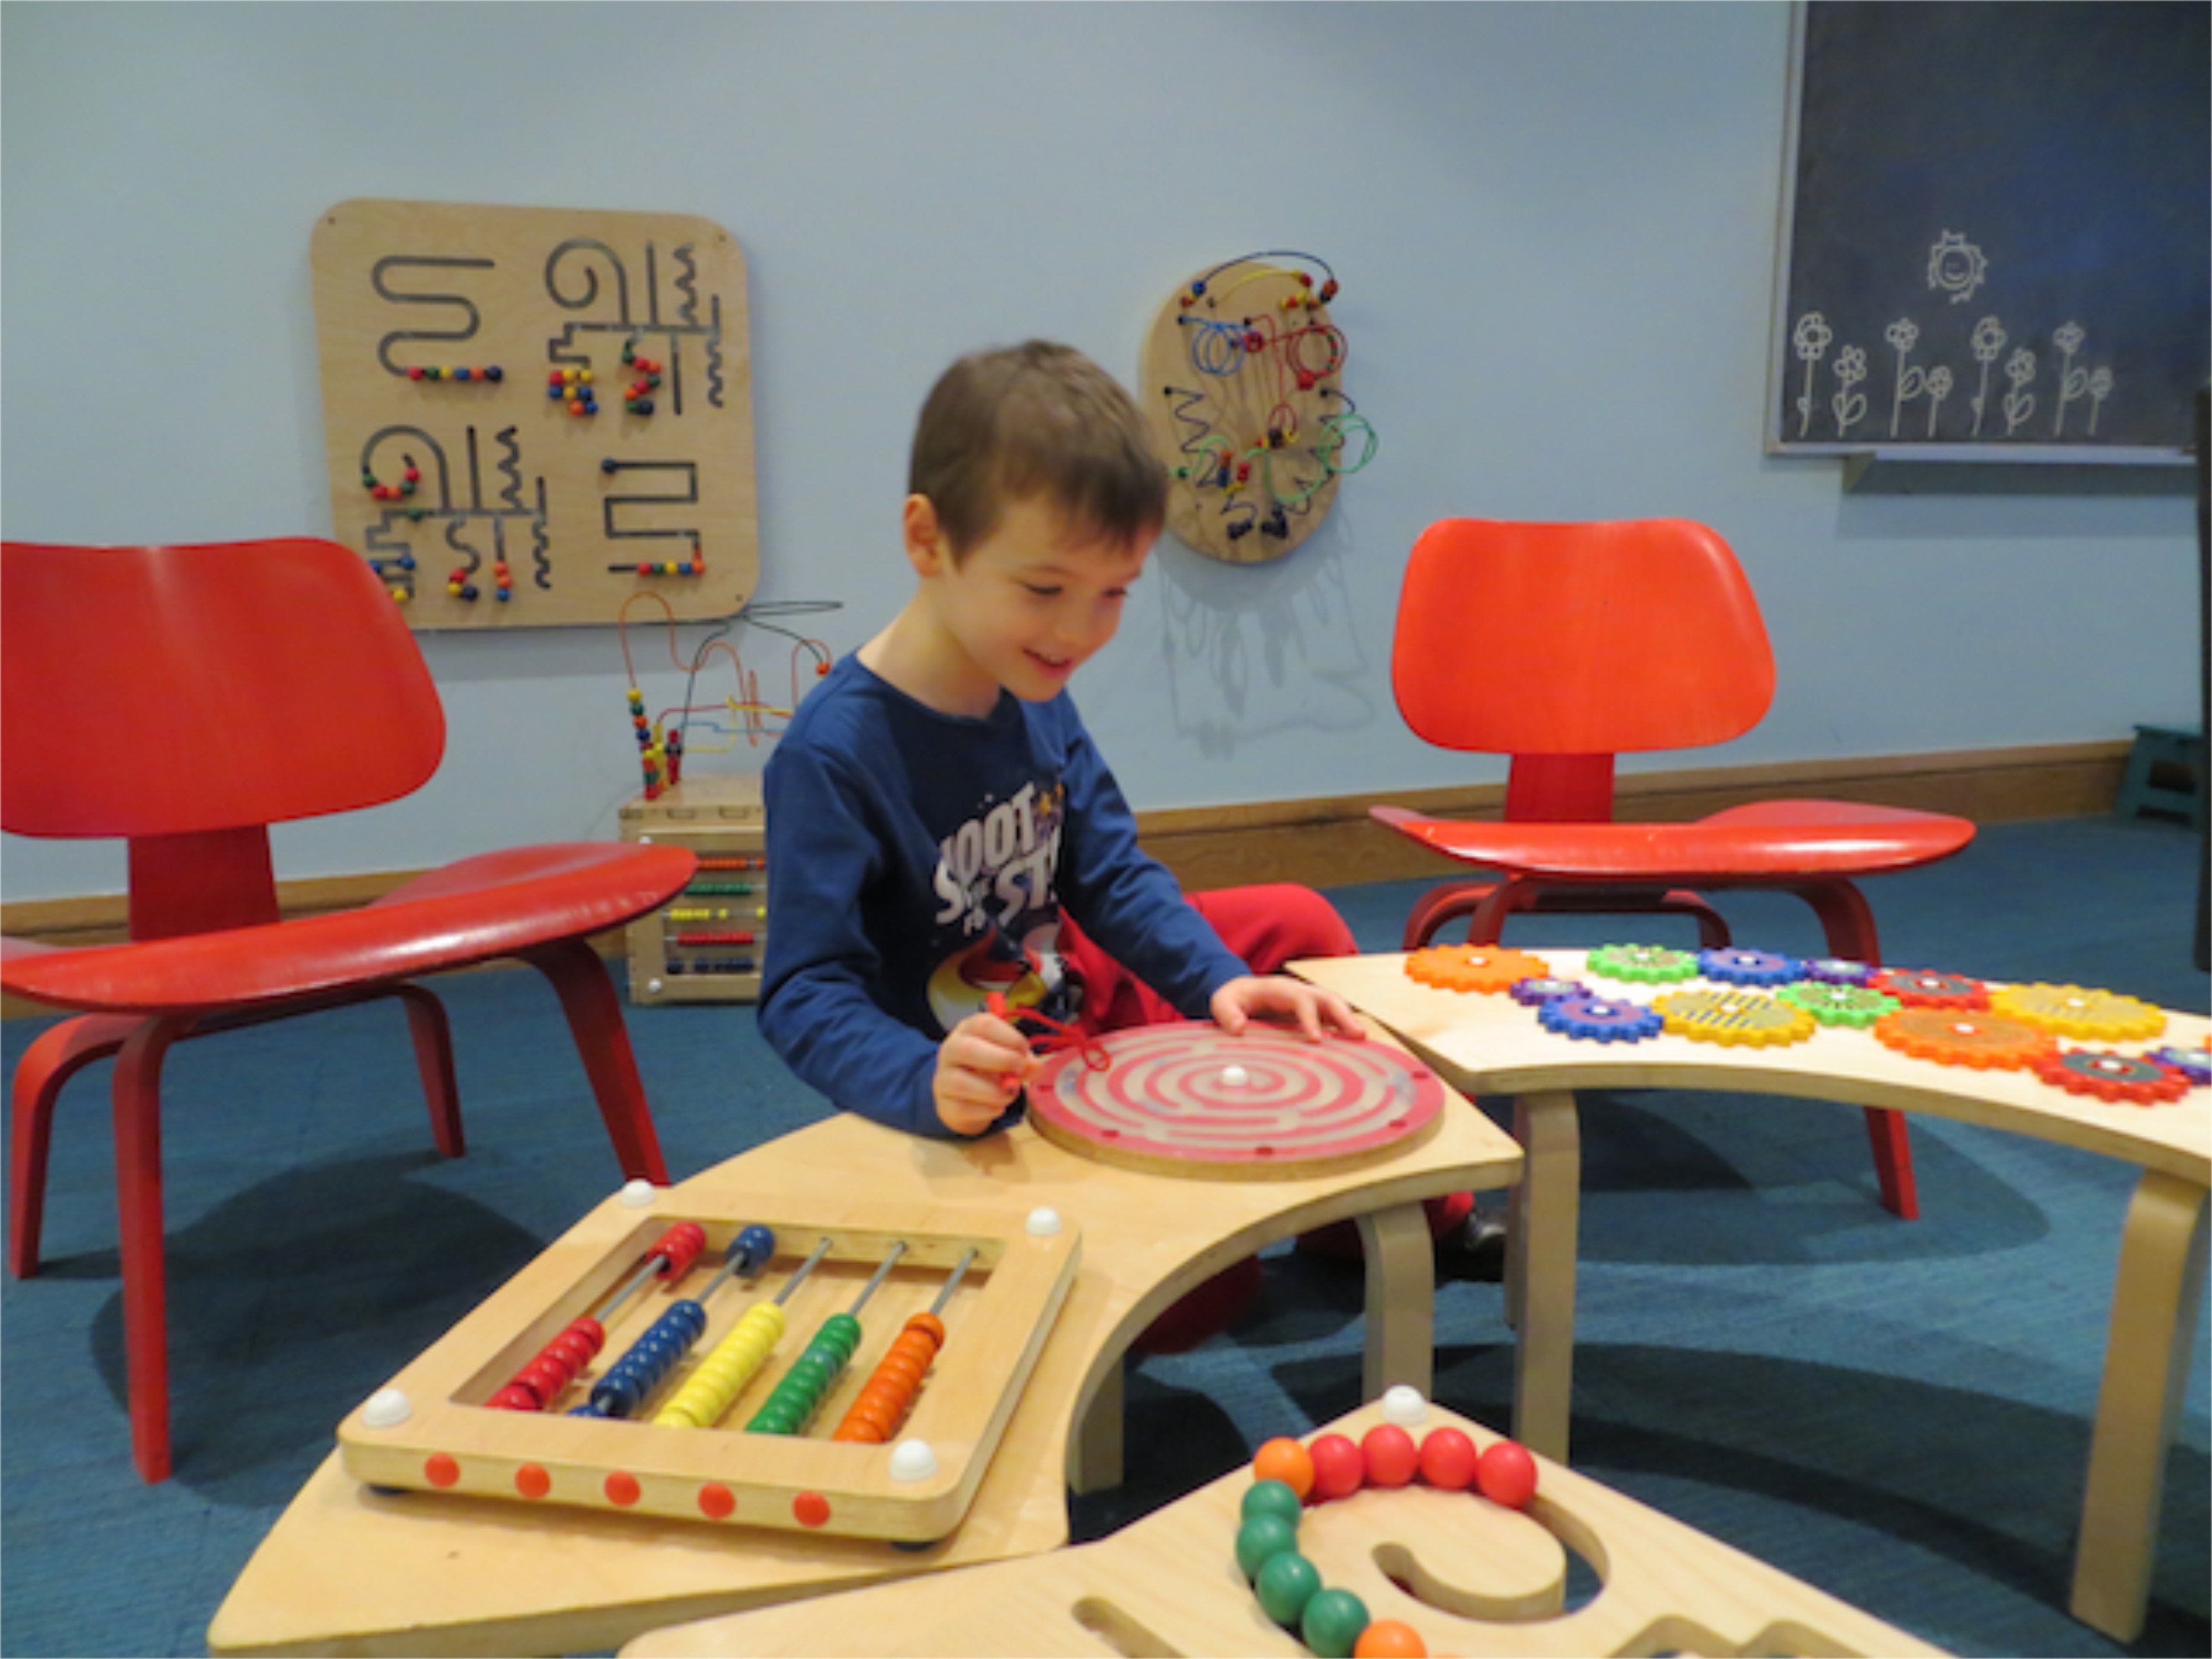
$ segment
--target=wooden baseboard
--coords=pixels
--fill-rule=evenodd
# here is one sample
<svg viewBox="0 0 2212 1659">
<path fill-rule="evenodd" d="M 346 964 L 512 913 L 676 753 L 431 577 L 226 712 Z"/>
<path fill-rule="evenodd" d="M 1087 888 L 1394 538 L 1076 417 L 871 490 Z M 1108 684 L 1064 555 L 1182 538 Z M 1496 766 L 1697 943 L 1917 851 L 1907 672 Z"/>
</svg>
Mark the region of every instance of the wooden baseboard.
<svg viewBox="0 0 2212 1659">
<path fill-rule="evenodd" d="M 1953 813 L 1984 823 L 2102 815 L 2112 811 L 2130 750 L 2126 740 L 2096 743 L 1625 775 L 1616 783 L 1616 816 L 1626 821 L 1674 823 L 1753 801 L 1813 796 Z M 1504 786 L 1494 784 L 1140 813 L 1142 843 L 1189 890 L 1285 880 L 1319 886 L 1447 875 L 1460 866 L 1371 822 L 1367 808 L 1379 800 L 1441 817 L 1495 820 L 1503 810 Z M 126 937 L 127 901 L 118 894 L 0 905 L 0 933 L 58 947 L 112 942 Z M 288 920 L 351 908 L 380 896 L 416 872 L 394 872 L 283 883 L 279 902 Z M 0 996 L 0 1018 L 52 1012 L 13 997 Z M 624 934 L 617 929 L 597 941 L 604 955 L 621 956 Z"/>
</svg>

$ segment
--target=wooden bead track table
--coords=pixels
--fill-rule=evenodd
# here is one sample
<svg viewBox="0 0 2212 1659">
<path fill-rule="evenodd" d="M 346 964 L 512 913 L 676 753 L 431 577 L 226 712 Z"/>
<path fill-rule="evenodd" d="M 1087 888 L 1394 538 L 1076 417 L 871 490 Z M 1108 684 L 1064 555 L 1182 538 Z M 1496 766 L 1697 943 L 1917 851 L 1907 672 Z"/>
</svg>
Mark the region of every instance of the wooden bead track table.
<svg viewBox="0 0 2212 1659">
<path fill-rule="evenodd" d="M 1942 1650 L 1556 1463 L 1539 1458 L 1537 1495 L 1526 1513 L 1425 1486 L 1365 1491 L 1307 1510 L 1296 1545 L 1328 1584 L 1358 1595 L 1373 1618 L 1410 1625 L 1431 1650 L 1470 1655 L 1565 1656 L 1656 1652 L 1924 1655 Z M 824 1600 L 736 1614 L 655 1632 L 622 1649 L 625 1659 L 715 1659 L 726 1655 L 1095 1656 L 1099 1654 L 1292 1655 L 1309 1650 L 1264 1613 L 1234 1558 L 1241 1501 L 1254 1478 L 1248 1465 L 1097 1543 L 1030 1559 L 871 1588 Z M 1563 1612 L 1569 1549 L 1593 1566 L 1603 1589 L 1583 1607 Z M 1491 1431 L 1430 1404 L 1413 1437 L 1449 1425 L 1487 1446 Z M 1373 1402 L 1327 1426 L 1356 1441 L 1384 1417 Z"/>
<path fill-rule="evenodd" d="M 1122 1358 L 1129 1343 L 1186 1291 L 1262 1247 L 1334 1221 L 1357 1219 L 1367 1256 L 1364 1385 L 1370 1398 L 1397 1383 L 1428 1390 L 1433 1355 L 1433 1260 L 1422 1199 L 1518 1182 L 1524 1158 L 1512 1139 L 1455 1095 L 1421 1133 L 1355 1166 L 1263 1179 L 1204 1179 L 1109 1165 L 1050 1142 L 1026 1124 L 977 1144 L 922 1140 L 842 1114 L 741 1155 L 664 1194 L 670 1212 L 736 1213 L 746 1194 L 772 1194 L 782 1215 L 847 1215 L 863 1200 L 890 1212 L 927 1211 L 941 1231 L 958 1231 L 961 1212 L 995 1218 L 1049 1206 L 1080 1233 L 1079 1265 L 963 1520 L 951 1535 L 919 1549 L 866 1539 L 541 1505 L 450 1492 L 373 1491 L 349 1476 L 334 1453 L 281 1516 L 219 1608 L 208 1638 L 216 1654 L 303 1652 L 421 1655 L 565 1652 L 607 1648 L 660 1626 L 946 1568 L 1034 1555 L 1067 1542 L 1066 1495 L 1120 1480 Z M 1528 1183 L 1529 1255 L 1572 1246 L 1571 1217 L 1560 1235 L 1540 1180 Z M 1556 1322 L 1522 1330 L 1520 1345 L 1537 1371 L 1564 1370 L 1565 1358 L 1540 1352 Z M 947 1312 L 946 1365 L 962 1341 L 956 1310 Z"/>
<path fill-rule="evenodd" d="M 1548 1233 L 1540 1246 L 1509 1261 L 1508 1302 L 1523 1297 L 1522 1356 L 1557 1357 L 1560 1369 L 1538 1391 L 1518 1394 L 1517 1432 L 1547 1455 L 1564 1457 L 1571 1399 L 1578 1124 L 1574 1092 L 1577 1088 L 1723 1090 L 1799 1097 L 1934 1115 L 2087 1150 L 2142 1166 L 2124 1223 L 2069 1603 L 2074 1616 L 2123 1643 L 2135 1639 L 2144 1622 L 2167 1451 L 2188 1380 L 2206 1270 L 2208 1187 L 2212 1187 L 2212 1090 L 2196 1087 L 2172 1103 L 2109 1103 L 2065 1091 L 2028 1072 L 1940 1064 L 1893 1051 L 1864 1031 L 1824 1025 L 1808 1040 L 1775 1048 L 1724 1047 L 1670 1033 L 1637 1042 L 1576 1040 L 1541 1029 L 1534 1011 L 1504 994 L 1455 992 L 1413 982 L 1396 954 L 1295 963 L 1291 971 L 1338 993 L 1402 1038 L 1465 1095 L 1514 1097 L 1516 1132 L 1528 1153 L 1532 1179 L 1565 1184 L 1543 1189 Z M 1585 951 L 1541 950 L 1553 977 L 1579 981 L 1610 997 L 1642 1002 L 1705 983 L 1622 985 L 1587 972 Z M 2158 1046 L 2202 1046 L 2212 1021 L 2169 1012 L 2163 1034 L 2150 1041 L 2084 1041 L 2077 1045 L 2134 1054 Z"/>
</svg>

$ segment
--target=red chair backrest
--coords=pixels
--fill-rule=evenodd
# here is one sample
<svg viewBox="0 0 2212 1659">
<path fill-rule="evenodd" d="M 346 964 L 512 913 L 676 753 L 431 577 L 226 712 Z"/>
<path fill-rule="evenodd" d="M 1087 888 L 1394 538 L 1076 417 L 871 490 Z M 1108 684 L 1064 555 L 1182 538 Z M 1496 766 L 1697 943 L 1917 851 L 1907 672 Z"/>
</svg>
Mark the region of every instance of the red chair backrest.
<svg viewBox="0 0 2212 1659">
<path fill-rule="evenodd" d="M 1416 540 L 1402 587 L 1393 652 L 1393 689 L 1402 715 L 1416 734 L 1440 748 L 1518 756 L 1600 755 L 1696 746 L 1728 741 L 1755 726 L 1771 705 L 1776 680 L 1772 654 L 1754 598 L 1729 547 L 1711 529 L 1679 519 L 1557 525 L 1448 520 L 1433 524 Z"/>
<path fill-rule="evenodd" d="M 359 556 L 327 540 L 289 538 L 180 547 L 78 548 L 13 542 L 0 546 L 0 829 L 40 838 L 192 836 L 374 806 L 413 793 L 432 777 L 444 752 L 445 725 L 438 695 L 417 645 L 383 585 Z"/>
</svg>

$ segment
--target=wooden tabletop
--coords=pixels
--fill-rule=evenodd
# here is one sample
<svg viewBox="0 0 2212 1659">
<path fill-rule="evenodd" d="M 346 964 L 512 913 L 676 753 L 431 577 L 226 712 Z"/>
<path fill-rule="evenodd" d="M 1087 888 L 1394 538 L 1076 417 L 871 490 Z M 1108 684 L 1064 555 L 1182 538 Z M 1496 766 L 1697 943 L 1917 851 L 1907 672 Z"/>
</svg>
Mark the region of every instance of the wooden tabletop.
<svg viewBox="0 0 2212 1659">
<path fill-rule="evenodd" d="M 673 1204 L 709 1202 L 717 1192 L 772 1189 L 788 1201 L 848 1205 L 857 1188 L 884 1203 L 950 1211 L 1050 1206 L 1083 1230 L 1076 1279 L 965 1521 L 953 1536 L 921 1551 L 873 1541 L 537 1508 L 495 1499 L 366 1491 L 327 1459 L 281 1517 L 230 1591 L 208 1632 L 213 1653 L 562 1653 L 611 1646 L 658 1626 L 943 1567 L 1005 1559 L 1060 1547 L 1068 1538 L 1066 1496 L 1073 1441 L 1100 1390 L 1115 1389 L 1127 1343 L 1188 1288 L 1265 1245 L 1324 1224 L 1461 1190 L 1501 1188 L 1518 1179 L 1522 1155 L 1512 1139 L 1455 1097 L 1428 1136 L 1365 1168 L 1284 1181 L 1207 1182 L 1109 1167 L 1048 1144 L 1025 1125 L 979 1143 L 928 1141 L 842 1114 L 750 1152 L 681 1184 Z"/>
<path fill-rule="evenodd" d="M 1471 1655 L 1565 1656 L 1664 1651 L 1923 1655 L 1942 1650 L 1547 1459 L 1538 1458 L 1538 1495 L 1526 1512 L 1424 1486 L 1361 1492 L 1305 1511 L 1297 1547 L 1319 1570 L 1322 1583 L 1358 1595 L 1371 1616 L 1410 1625 L 1431 1650 Z M 724 1655 L 1096 1656 L 1112 1652 L 1294 1656 L 1309 1650 L 1265 1615 L 1234 1560 L 1241 1502 L 1253 1476 L 1242 1468 L 1102 1541 L 1071 1550 L 690 1624 L 643 1637 L 621 1650 L 626 1659 L 714 1659 Z M 1571 1613 L 1563 1610 L 1569 1551 L 1592 1565 L 1604 1589 Z M 1493 1432 L 1431 1404 L 1408 1431 L 1418 1441 L 1437 1427 L 1455 1427 L 1486 1448 Z M 1327 1426 L 1356 1440 L 1383 1418 L 1372 1403 Z"/>
<path fill-rule="evenodd" d="M 2064 1144 L 2159 1170 L 2202 1187 L 2212 1185 L 2212 1090 L 2194 1088 L 2177 1103 L 2113 1105 L 2068 1092 L 2028 1073 L 1943 1065 L 1894 1052 L 1865 1031 L 1822 1026 L 1808 1040 L 1777 1048 L 1728 1047 L 1671 1034 L 1635 1042 L 1575 1040 L 1543 1030 L 1534 1012 L 1503 994 L 1462 993 L 1418 984 L 1407 976 L 1402 953 L 1300 962 L 1291 971 L 1338 993 L 1436 1064 L 1455 1086 L 1471 1094 L 1515 1095 L 1565 1087 L 1718 1089 L 1826 1099 L 1930 1114 Z M 1661 987 L 1621 984 L 1587 973 L 1585 950 L 1535 951 L 1555 976 L 1582 981 L 1606 994 L 1649 1003 L 1656 995 L 1707 982 Z M 2168 1011 L 2166 1032 L 2150 1040 L 2061 1045 L 2105 1048 L 2131 1054 L 2165 1044 L 2202 1045 L 2212 1024 L 2203 1017 Z"/>
</svg>

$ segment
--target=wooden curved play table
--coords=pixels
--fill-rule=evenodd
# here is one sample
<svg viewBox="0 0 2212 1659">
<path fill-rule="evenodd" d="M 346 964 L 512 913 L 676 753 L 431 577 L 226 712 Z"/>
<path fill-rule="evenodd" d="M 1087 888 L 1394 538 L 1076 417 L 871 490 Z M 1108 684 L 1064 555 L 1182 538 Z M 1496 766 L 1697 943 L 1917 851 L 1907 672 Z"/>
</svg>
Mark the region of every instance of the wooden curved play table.
<svg viewBox="0 0 2212 1659">
<path fill-rule="evenodd" d="M 1291 971 L 1335 991 L 1399 1036 L 1466 1095 L 1514 1097 L 1516 1130 L 1543 1180 L 1575 1184 L 1579 1131 L 1573 1091 L 1581 1088 L 1723 1090 L 1798 1097 L 1929 1114 L 2079 1148 L 2136 1164 L 2142 1170 L 2124 1223 L 2069 1603 L 2074 1616 L 2124 1643 L 2140 1634 L 2145 1615 L 2167 1450 L 2189 1377 L 2206 1267 L 2208 1187 L 2212 1187 L 2212 1090 L 2196 1088 L 2170 1104 L 2110 1104 L 2064 1091 L 2031 1073 L 1938 1064 L 1895 1053 L 1863 1031 L 1823 1026 L 1808 1040 L 1780 1048 L 1727 1048 L 1671 1034 L 1634 1043 L 1572 1040 L 1542 1030 L 1532 1011 L 1503 994 L 1460 994 L 1413 983 L 1396 954 L 1296 963 Z M 1559 1248 L 1559 1229 L 1575 1227 L 1575 1206 L 1547 1190 L 1547 1237 L 1509 1267 L 1509 1297 L 1526 1296 L 1529 1318 L 1541 1316 L 1546 1353 L 1571 1352 L 1576 1251 Z M 1553 1456 L 1565 1455 L 1571 1372 L 1561 1370 L 1516 1419 Z M 1553 974 L 1641 1002 L 1705 981 L 1658 987 L 1616 985 L 1587 973 L 1585 951 L 1542 950 Z M 2163 1044 L 2202 1045 L 2212 1021 L 2170 1012 L 2163 1035 L 2148 1041 L 2071 1043 L 2133 1054 Z"/>
<path fill-rule="evenodd" d="M 1564 1656 L 1666 1652 L 1920 1656 L 1941 1650 L 1558 1464 L 1539 1459 L 1538 1494 L 1526 1513 L 1423 1486 L 1361 1492 L 1306 1512 L 1297 1544 L 1328 1586 L 1358 1595 L 1371 1617 L 1410 1625 L 1431 1650 L 1471 1655 Z M 891 1583 L 822 1600 L 717 1618 L 651 1634 L 622 1649 L 625 1659 L 716 1659 L 726 1655 L 876 1656 L 1301 1655 L 1309 1650 L 1266 1615 L 1234 1559 L 1241 1501 L 1253 1478 L 1249 1468 L 1233 1472 L 1099 1542 L 1022 1560 Z M 1589 1565 L 1603 1588 L 1571 1612 L 1565 1607 L 1569 1551 Z M 1431 1404 L 1413 1436 L 1449 1425 L 1487 1446 L 1491 1431 Z M 1327 1426 L 1356 1440 L 1383 1418 L 1372 1403 Z"/>
<path fill-rule="evenodd" d="M 611 1647 L 653 1628 L 947 1567 L 994 1562 L 1059 1548 L 1069 1537 L 1066 1493 L 1114 1484 L 1120 1474 L 1122 1358 L 1129 1342 L 1187 1290 L 1263 1246 L 1336 1220 L 1356 1219 L 1367 1252 L 1364 1384 L 1370 1398 L 1401 1382 L 1427 1391 L 1432 1363 L 1434 1267 L 1422 1199 L 1521 1182 L 1523 1156 L 1512 1139 L 1455 1095 L 1424 1133 L 1358 1167 L 1271 1180 L 1204 1180 L 1109 1166 L 1051 1144 L 1026 1125 L 975 1144 L 923 1140 L 842 1114 L 757 1148 L 682 1183 L 666 1196 L 672 1213 L 722 1206 L 747 1194 L 772 1193 L 787 1214 L 816 1202 L 842 1215 L 856 1199 L 943 1217 L 1050 1206 L 1080 1230 L 1080 1256 L 1072 1283 L 964 1520 L 951 1536 L 918 1550 L 876 1540 L 528 1504 L 486 1497 L 371 1491 L 349 1477 L 335 1455 L 320 1467 L 265 1539 L 217 1612 L 208 1635 L 214 1653 L 554 1653 Z M 1542 1177 L 1527 1182 L 1532 1259 L 1572 1244 L 1571 1216 L 1554 1216 Z M 1565 1354 L 1549 1349 L 1557 1322 L 1526 1316 L 1519 1340 L 1526 1376 L 1564 1374 Z"/>
</svg>

